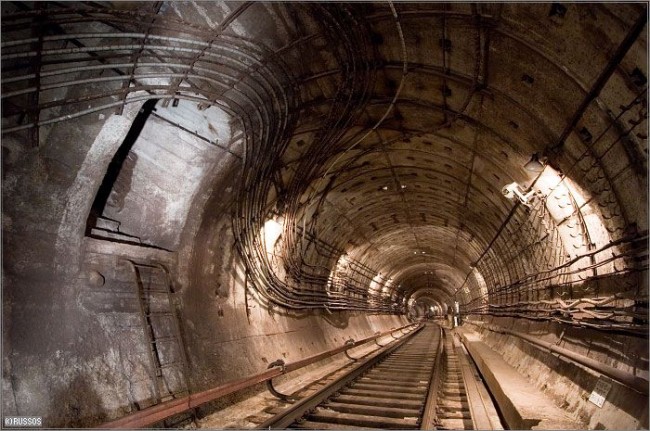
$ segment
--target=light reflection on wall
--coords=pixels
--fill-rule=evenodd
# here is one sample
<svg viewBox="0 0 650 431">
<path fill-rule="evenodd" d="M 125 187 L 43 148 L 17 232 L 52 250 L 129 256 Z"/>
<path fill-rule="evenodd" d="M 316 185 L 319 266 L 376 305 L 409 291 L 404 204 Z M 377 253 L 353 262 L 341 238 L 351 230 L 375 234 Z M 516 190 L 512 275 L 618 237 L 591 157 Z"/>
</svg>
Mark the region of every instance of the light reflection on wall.
<svg viewBox="0 0 650 431">
<path fill-rule="evenodd" d="M 344 253 L 340 256 L 334 269 L 331 271 L 327 281 L 326 290 L 328 293 L 333 292 L 342 292 L 345 280 L 348 275 L 349 261 L 348 255 Z"/>
<path fill-rule="evenodd" d="M 277 242 L 283 231 L 283 224 L 284 220 L 281 216 L 276 219 L 270 219 L 266 221 L 264 225 L 260 236 L 264 241 L 264 246 L 267 254 L 273 254 L 274 249 Z"/>
<path fill-rule="evenodd" d="M 479 271 L 475 269 L 472 273 L 472 277 L 474 281 L 471 286 L 475 288 L 470 290 L 468 283 L 464 288 L 463 293 L 470 299 L 477 297 L 481 298 L 481 302 L 487 304 L 488 298 L 488 294 L 487 285 L 483 276 Z"/>
<path fill-rule="evenodd" d="M 557 226 L 567 253 L 572 257 L 578 256 L 599 248 L 611 242 L 611 236 L 603 221 L 603 217 L 597 206 L 593 204 L 592 196 L 569 178 L 562 175 L 550 166 L 546 166 L 535 186 L 545 197 L 545 206 Z M 608 264 L 600 267 L 598 272 L 601 274 L 616 271 L 613 265 Z M 612 247 L 612 253 L 618 253 L 618 247 Z"/>
</svg>

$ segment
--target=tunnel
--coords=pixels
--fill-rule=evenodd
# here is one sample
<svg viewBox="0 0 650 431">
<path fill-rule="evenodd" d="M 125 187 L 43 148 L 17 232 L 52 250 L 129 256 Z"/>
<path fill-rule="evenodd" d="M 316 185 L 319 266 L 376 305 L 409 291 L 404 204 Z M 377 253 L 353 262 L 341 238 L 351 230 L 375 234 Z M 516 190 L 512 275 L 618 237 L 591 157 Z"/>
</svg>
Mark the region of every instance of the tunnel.
<svg viewBox="0 0 650 431">
<path fill-rule="evenodd" d="M 286 428 L 268 421 L 274 415 L 297 409 L 348 369 L 367 377 L 366 358 L 393 365 L 393 371 L 430 369 L 431 383 L 412 380 L 404 394 L 423 386 L 422 408 L 395 394 L 399 408 L 333 388 L 324 407 L 312 405 L 294 425 L 319 429 L 648 429 L 648 90 L 647 3 L 535 3 L 387 2 L 2 1 L 2 407 L 4 428 Z M 372 421 L 380 409 L 396 417 Z M 334 411 L 344 398 L 358 404 Z M 488 423 L 474 418 L 480 408 Z"/>
</svg>

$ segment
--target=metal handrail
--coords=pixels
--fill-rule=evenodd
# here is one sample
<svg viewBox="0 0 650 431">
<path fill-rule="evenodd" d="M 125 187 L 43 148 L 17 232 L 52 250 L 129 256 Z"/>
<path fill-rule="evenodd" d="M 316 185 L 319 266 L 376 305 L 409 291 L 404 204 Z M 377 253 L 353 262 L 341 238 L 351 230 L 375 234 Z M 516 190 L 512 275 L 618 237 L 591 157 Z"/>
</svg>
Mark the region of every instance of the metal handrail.
<svg viewBox="0 0 650 431">
<path fill-rule="evenodd" d="M 420 324 L 413 323 L 375 335 L 351 343 L 347 343 L 342 346 L 281 366 L 277 366 L 255 375 L 246 378 L 234 380 L 219 386 L 184 397 L 168 401 L 136 412 L 115 420 L 101 424 L 97 428 L 138 428 L 148 426 L 173 416 L 179 414 L 240 390 L 245 389 L 287 373 L 294 371 L 321 360 L 335 355 L 379 338 L 407 328 L 415 326 L 419 328 Z"/>
</svg>

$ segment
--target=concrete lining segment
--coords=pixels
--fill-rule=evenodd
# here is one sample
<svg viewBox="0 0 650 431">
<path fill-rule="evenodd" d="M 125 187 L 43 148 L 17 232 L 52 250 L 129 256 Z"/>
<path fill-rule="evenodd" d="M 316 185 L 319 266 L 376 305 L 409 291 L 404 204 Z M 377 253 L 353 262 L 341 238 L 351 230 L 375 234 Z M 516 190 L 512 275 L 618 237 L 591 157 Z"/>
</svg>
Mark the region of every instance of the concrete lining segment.
<svg viewBox="0 0 650 431">
<path fill-rule="evenodd" d="M 456 330 L 480 371 L 496 401 L 507 424 L 510 429 L 584 429 L 583 425 L 572 419 L 562 410 L 553 403 L 549 398 L 536 388 L 502 358 L 500 354 L 481 341 L 477 334 L 464 328 L 457 328 Z"/>
</svg>

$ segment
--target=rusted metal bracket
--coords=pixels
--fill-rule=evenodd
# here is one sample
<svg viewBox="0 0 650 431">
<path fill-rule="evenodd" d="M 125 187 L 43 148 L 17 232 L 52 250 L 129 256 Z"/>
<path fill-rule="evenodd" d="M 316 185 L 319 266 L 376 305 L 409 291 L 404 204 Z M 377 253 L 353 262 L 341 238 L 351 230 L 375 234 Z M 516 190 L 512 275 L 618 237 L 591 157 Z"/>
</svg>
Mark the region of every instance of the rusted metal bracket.
<svg viewBox="0 0 650 431">
<path fill-rule="evenodd" d="M 291 396 L 284 394 L 276 390 L 273 385 L 273 378 L 266 380 L 267 387 L 270 393 L 276 397 L 284 401 L 289 402 L 295 400 Z M 279 359 L 269 364 L 268 369 L 276 367 L 281 367 L 282 373 L 286 372 L 285 371 L 285 362 L 281 359 Z"/>
<path fill-rule="evenodd" d="M 346 346 L 351 345 L 349 346 L 354 346 L 355 342 L 355 340 L 351 338 L 345 342 L 345 344 Z M 348 350 L 350 349 L 346 349 L 344 352 L 347 357 L 352 360 L 356 362 L 359 358 L 355 358 L 349 355 Z"/>
<path fill-rule="evenodd" d="M 383 347 L 386 346 L 381 344 L 377 341 L 379 337 L 378 337 L 374 339 L 375 345 L 376 343 L 379 347 Z M 373 335 L 377 336 L 380 335 L 380 332 L 378 331 Z"/>
</svg>

